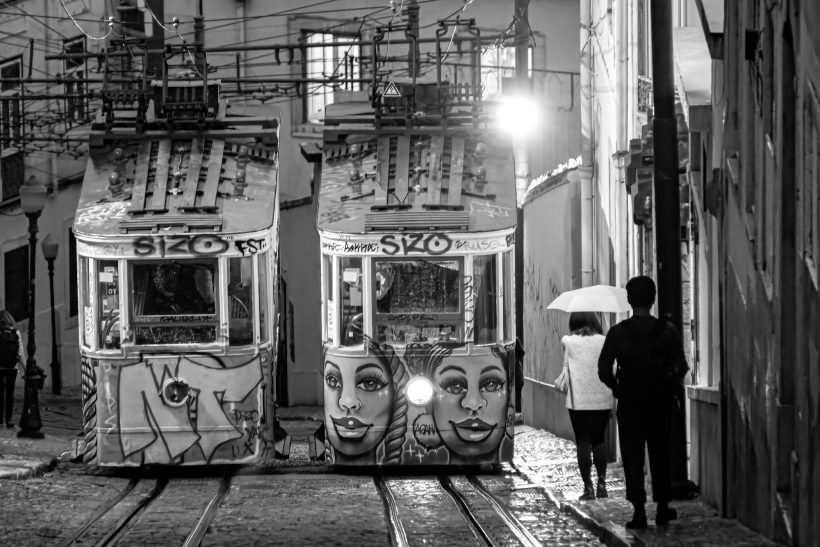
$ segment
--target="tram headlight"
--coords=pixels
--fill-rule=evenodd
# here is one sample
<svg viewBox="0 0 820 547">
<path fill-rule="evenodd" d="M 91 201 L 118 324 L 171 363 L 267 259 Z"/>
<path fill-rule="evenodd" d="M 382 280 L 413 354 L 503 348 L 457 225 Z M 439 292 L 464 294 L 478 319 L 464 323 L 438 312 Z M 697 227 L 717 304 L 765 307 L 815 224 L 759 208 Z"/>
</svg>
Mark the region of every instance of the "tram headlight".
<svg viewBox="0 0 820 547">
<path fill-rule="evenodd" d="M 417 376 L 410 379 L 407 384 L 405 390 L 408 401 L 412 404 L 418 406 L 423 406 L 427 404 L 432 400 L 434 393 L 434 389 L 431 381 L 425 377 Z"/>
</svg>

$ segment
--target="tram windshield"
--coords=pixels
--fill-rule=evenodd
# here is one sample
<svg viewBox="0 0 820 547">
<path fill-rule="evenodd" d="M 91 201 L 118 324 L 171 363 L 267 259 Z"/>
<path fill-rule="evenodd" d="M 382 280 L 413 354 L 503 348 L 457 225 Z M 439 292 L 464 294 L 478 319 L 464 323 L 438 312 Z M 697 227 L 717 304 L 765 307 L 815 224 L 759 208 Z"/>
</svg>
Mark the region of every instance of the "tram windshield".
<svg viewBox="0 0 820 547">
<path fill-rule="evenodd" d="M 340 347 L 361 345 L 365 334 L 382 343 L 397 344 L 440 341 L 469 342 L 480 345 L 489 345 L 514 339 L 514 313 L 512 299 L 514 292 L 513 252 L 507 251 L 501 253 L 479 254 L 460 256 L 426 256 L 422 258 L 370 257 L 322 255 L 325 326 L 328 341 L 337 336 Z"/>
<path fill-rule="evenodd" d="M 218 319 L 216 314 L 215 283 L 217 268 L 217 259 L 185 260 L 167 262 L 132 262 L 133 313 L 135 344 L 167 344 L 206 343 L 216 341 Z"/>
<path fill-rule="evenodd" d="M 453 258 L 443 259 L 379 259 L 374 261 L 375 317 L 375 334 L 377 339 L 384 342 L 403 343 L 443 339 L 460 341 L 463 337 L 463 325 L 461 309 L 461 280 L 462 260 Z"/>
</svg>

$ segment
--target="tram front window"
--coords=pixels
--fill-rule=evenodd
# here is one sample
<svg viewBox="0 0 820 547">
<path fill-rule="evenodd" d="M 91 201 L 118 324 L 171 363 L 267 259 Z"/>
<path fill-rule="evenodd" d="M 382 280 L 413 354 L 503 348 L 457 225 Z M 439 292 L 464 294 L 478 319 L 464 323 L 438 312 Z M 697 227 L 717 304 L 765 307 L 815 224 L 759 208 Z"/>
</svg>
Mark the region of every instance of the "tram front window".
<svg viewBox="0 0 820 547">
<path fill-rule="evenodd" d="M 253 343 L 253 307 L 252 292 L 253 288 L 252 261 L 251 257 L 229 258 L 228 300 L 229 312 L 229 345 L 247 345 Z"/>
<path fill-rule="evenodd" d="M 474 317 L 475 344 L 489 344 L 498 342 L 497 298 L 498 294 L 496 280 L 496 255 L 482 255 L 474 257 L 473 265 L 474 293 L 475 310 Z"/>
<path fill-rule="evenodd" d="M 196 344 L 216 341 L 217 325 L 215 294 L 217 263 L 215 259 L 155 262 L 136 262 L 132 264 L 132 275 L 134 331 L 136 344 Z"/>
<path fill-rule="evenodd" d="M 99 260 L 97 264 L 98 296 L 98 307 L 100 314 L 99 344 L 103 349 L 119 349 L 121 344 L 119 296 L 119 278 L 117 261 L 111 260 Z"/>
<path fill-rule="evenodd" d="M 340 259 L 341 290 L 340 295 L 342 306 L 342 323 L 345 327 L 342 333 L 342 345 L 346 346 L 362 344 L 363 338 L 363 304 L 362 281 L 362 259 L 358 257 L 345 257 Z"/>
<path fill-rule="evenodd" d="M 439 340 L 462 341 L 464 336 L 461 304 L 462 286 L 461 259 L 431 259 L 374 260 L 374 283 L 376 308 L 375 321 L 375 336 L 380 342 L 395 343 L 408 343 Z"/>
</svg>

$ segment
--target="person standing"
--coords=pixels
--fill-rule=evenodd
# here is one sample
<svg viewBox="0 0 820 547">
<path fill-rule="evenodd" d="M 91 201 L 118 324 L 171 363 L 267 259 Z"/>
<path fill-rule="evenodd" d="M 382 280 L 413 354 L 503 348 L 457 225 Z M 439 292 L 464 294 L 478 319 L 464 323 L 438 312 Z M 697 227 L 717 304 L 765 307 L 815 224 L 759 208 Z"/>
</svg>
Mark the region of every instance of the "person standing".
<svg viewBox="0 0 820 547">
<path fill-rule="evenodd" d="M 589 500 L 607 497 L 606 476 L 608 453 L 605 441 L 605 432 L 614 403 L 614 398 L 608 387 L 599 380 L 597 373 L 598 360 L 605 339 L 597 316 L 591 312 L 572 312 L 569 319 L 570 334 L 562 337 L 564 352 L 564 367 L 569 379 L 569 388 L 566 402 L 575 438 L 578 465 L 584 486 L 584 491 L 579 500 Z M 597 488 L 593 487 L 591 472 L 593 461 L 597 475 Z"/>
<path fill-rule="evenodd" d="M 16 327 L 16 322 L 10 312 L 3 310 L 0 314 L 0 408 L 4 413 L 6 428 L 13 428 L 12 417 L 14 398 L 14 390 L 18 368 L 24 375 L 25 371 L 25 357 L 19 331 Z"/>
<path fill-rule="evenodd" d="M 599 378 L 611 389 L 618 400 L 617 413 L 620 445 L 624 468 L 627 500 L 633 505 L 634 515 L 625 527 L 636 529 L 648 527 L 645 509 L 646 495 L 644 485 L 644 451 L 648 449 L 653 499 L 657 504 L 656 525 L 665 525 L 678 516 L 676 510 L 669 507 L 671 496 L 670 432 L 675 404 L 675 389 L 688 369 L 680 335 L 673 325 L 651 315 L 651 308 L 655 301 L 656 289 L 654 281 L 645 275 L 631 278 L 626 285 L 627 299 L 633 311 L 633 316 L 612 327 L 607 334 L 598 363 Z M 617 360 L 617 371 L 613 374 L 613 364 Z"/>
</svg>

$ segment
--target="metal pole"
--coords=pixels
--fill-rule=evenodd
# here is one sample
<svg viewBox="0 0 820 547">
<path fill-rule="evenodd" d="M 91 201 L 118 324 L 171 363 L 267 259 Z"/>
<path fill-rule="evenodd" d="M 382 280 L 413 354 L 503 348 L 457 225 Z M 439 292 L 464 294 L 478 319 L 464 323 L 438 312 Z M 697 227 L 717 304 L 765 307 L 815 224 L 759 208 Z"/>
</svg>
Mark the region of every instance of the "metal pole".
<svg viewBox="0 0 820 547">
<path fill-rule="evenodd" d="M 61 372 L 61 364 L 59 360 L 59 353 L 57 343 L 56 331 L 55 312 L 54 281 L 54 258 L 47 258 L 50 291 L 51 319 L 52 358 L 50 367 L 52 372 L 52 393 L 57 395 L 61 394 L 62 381 Z"/>
<path fill-rule="evenodd" d="M 671 4 L 668 0 L 658 0 L 651 3 L 652 62 L 655 115 L 653 125 L 654 153 L 654 180 L 655 230 L 657 259 L 658 315 L 673 324 L 682 335 L 682 297 L 679 190 L 677 140 L 677 123 L 675 115 Z M 676 392 L 680 410 L 674 414 L 670 440 L 671 470 L 674 498 L 686 497 L 688 474 L 687 470 L 685 390 L 681 383 Z"/>
<path fill-rule="evenodd" d="M 44 376 L 36 363 L 35 356 L 36 349 L 35 338 L 35 273 L 36 263 L 35 259 L 36 247 L 37 221 L 40 211 L 33 213 L 26 213 L 29 223 L 29 315 L 27 353 L 23 410 L 19 425 L 21 429 L 16 436 L 39 439 L 45 438 L 41 431 L 42 423 L 40 415 L 38 389 Z"/>
</svg>

